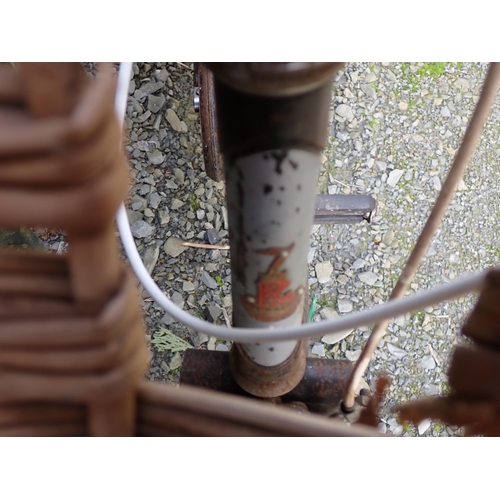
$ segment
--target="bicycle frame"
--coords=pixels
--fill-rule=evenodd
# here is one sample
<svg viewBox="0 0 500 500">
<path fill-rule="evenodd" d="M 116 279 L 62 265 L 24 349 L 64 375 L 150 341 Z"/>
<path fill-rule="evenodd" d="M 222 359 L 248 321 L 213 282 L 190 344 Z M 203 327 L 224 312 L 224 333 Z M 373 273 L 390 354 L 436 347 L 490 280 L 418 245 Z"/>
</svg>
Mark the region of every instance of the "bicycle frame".
<svg viewBox="0 0 500 500">
<path fill-rule="evenodd" d="M 207 65 L 214 73 L 214 84 L 217 107 L 218 136 L 225 172 L 231 258 L 233 322 L 236 327 L 279 328 L 300 324 L 303 320 L 307 302 L 307 258 L 310 230 L 314 217 L 317 181 L 320 165 L 320 155 L 325 146 L 328 135 L 328 116 L 333 76 L 343 63 L 237 63 L 223 64 L 213 63 Z M 237 384 L 249 394 L 266 398 L 282 396 L 298 386 L 306 370 L 307 340 L 271 342 L 235 343 L 229 355 L 230 370 Z M 182 368 L 181 382 L 194 383 Z M 344 363 L 342 380 L 347 376 L 351 365 Z"/>
</svg>

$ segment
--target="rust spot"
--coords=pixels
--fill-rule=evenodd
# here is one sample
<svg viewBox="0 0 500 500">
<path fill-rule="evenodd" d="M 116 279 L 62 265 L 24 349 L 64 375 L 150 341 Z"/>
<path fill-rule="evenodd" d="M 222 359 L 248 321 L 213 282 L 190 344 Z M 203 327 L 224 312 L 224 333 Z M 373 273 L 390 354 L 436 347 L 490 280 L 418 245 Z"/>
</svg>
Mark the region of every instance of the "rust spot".
<svg viewBox="0 0 500 500">
<path fill-rule="evenodd" d="M 257 297 L 251 297 L 241 296 L 240 299 L 247 312 L 254 318 L 260 321 L 269 322 L 279 321 L 288 317 L 295 311 L 302 299 L 304 292 L 304 287 L 300 286 L 295 290 L 291 290 L 285 291 L 290 285 L 287 271 L 280 269 L 283 264 L 294 247 L 294 243 L 288 247 L 282 248 L 272 248 L 256 251 L 261 255 L 271 255 L 275 257 L 271 263 L 267 271 L 259 274 L 256 281 L 257 291 Z"/>
<path fill-rule="evenodd" d="M 263 190 L 264 190 L 264 194 L 268 194 L 268 193 L 272 192 L 273 188 L 270 184 L 265 184 Z"/>
<path fill-rule="evenodd" d="M 294 169 L 295 170 L 299 169 L 298 168 L 298 163 L 292 160 L 289 160 L 289 162 Z"/>
<path fill-rule="evenodd" d="M 270 347 L 269 350 L 269 351 L 273 352 L 274 351 L 274 347 Z"/>
</svg>

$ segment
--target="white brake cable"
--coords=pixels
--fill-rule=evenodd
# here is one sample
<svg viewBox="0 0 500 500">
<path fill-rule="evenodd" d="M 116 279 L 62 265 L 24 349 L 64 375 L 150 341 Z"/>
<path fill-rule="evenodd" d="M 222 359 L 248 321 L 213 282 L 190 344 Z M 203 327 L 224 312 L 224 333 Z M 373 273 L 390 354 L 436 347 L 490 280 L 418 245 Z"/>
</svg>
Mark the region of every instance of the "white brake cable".
<svg viewBox="0 0 500 500">
<path fill-rule="evenodd" d="M 132 267 L 140 282 L 156 303 L 176 320 L 190 328 L 216 338 L 239 342 L 249 342 L 291 340 L 315 337 L 371 325 L 387 318 L 392 318 L 476 291 L 481 289 L 485 279 L 486 272 L 476 274 L 409 297 L 393 301 L 361 311 L 330 320 L 283 328 L 260 329 L 250 328 L 229 328 L 204 321 L 186 312 L 173 303 L 156 284 L 145 267 L 134 241 L 131 231 L 125 207 L 122 202 L 116 217 L 117 225 L 124 248 Z M 120 124 L 124 122 L 132 64 L 122 62 L 119 69 L 117 90 L 115 100 L 115 111 Z"/>
</svg>

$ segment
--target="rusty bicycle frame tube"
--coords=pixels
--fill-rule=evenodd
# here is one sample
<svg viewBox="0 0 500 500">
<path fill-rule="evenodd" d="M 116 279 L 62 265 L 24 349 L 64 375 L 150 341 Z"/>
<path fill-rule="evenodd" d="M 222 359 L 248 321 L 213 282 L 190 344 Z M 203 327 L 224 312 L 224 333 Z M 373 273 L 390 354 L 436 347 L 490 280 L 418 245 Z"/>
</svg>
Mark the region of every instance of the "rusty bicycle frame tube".
<svg viewBox="0 0 500 500">
<path fill-rule="evenodd" d="M 353 367 L 351 362 L 347 360 L 337 360 L 314 358 L 307 358 L 304 376 L 296 387 L 285 395 L 281 396 L 281 403 L 303 402 L 311 412 L 329 415 L 339 410 L 345 388 Z M 240 395 L 249 396 L 235 381 L 230 369 L 229 353 L 217 351 L 206 351 L 194 349 L 188 349 L 184 355 L 180 379 L 181 384 L 205 388 L 227 393 Z"/>
<path fill-rule="evenodd" d="M 317 180 L 320 164 L 320 154 L 326 144 L 332 77 L 342 63 L 206 63 L 214 73 L 220 148 L 224 158 L 231 258 L 233 311 L 234 326 L 242 327 L 279 328 L 302 323 L 307 287 L 307 255 L 309 247 L 308 237 L 314 216 Z M 230 356 L 231 371 L 236 382 L 251 395 L 268 398 L 284 395 L 298 385 L 306 370 L 307 341 L 282 341 L 239 344 L 233 346 Z"/>
</svg>

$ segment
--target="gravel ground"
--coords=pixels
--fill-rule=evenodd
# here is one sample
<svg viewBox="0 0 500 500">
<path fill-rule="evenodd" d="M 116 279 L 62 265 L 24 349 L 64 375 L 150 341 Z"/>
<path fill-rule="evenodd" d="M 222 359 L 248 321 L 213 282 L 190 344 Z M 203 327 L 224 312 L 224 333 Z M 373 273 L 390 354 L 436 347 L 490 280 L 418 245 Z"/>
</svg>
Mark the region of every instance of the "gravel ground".
<svg viewBox="0 0 500 500">
<path fill-rule="evenodd" d="M 432 207 L 456 151 L 480 91 L 487 65 L 472 63 L 355 63 L 347 65 L 334 82 L 330 119 L 330 137 L 319 180 L 318 193 L 364 193 L 376 196 L 380 209 L 372 224 L 349 226 L 313 226 L 311 235 L 309 265 L 310 297 L 318 300 L 314 322 L 385 302 Z M 223 183 L 213 183 L 204 172 L 198 118 L 192 108 L 192 72 L 190 63 L 136 63 L 130 87 L 126 122 L 131 135 L 128 149 L 134 182 L 127 208 L 136 242 L 157 284 L 180 306 L 190 313 L 223 324 L 231 314 L 229 251 L 180 248 L 180 241 L 228 245 Z M 446 373 L 450 352 L 461 341 L 459 330 L 475 299 L 469 296 L 394 320 L 365 375 L 371 388 L 378 373 L 387 372 L 393 380 L 382 410 L 380 431 L 398 435 L 449 436 L 458 431 L 430 421 L 417 428 L 399 425 L 390 409 L 394 404 L 447 391 Z M 495 226 L 500 214 L 500 202 L 497 193 L 500 174 L 495 157 L 500 113 L 498 100 L 479 146 L 442 225 L 411 287 L 412 291 L 427 289 L 499 262 L 500 249 Z M 191 331 L 172 320 L 144 293 L 144 312 L 152 359 L 147 378 L 177 383 L 184 345 L 172 344 L 172 337 L 160 333 L 166 329 L 197 348 L 228 350 L 231 344 Z M 311 356 L 356 360 L 370 330 L 360 328 L 334 343 L 327 337 L 310 340 Z"/>
</svg>

